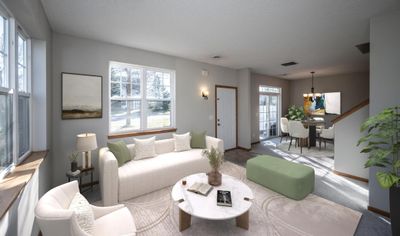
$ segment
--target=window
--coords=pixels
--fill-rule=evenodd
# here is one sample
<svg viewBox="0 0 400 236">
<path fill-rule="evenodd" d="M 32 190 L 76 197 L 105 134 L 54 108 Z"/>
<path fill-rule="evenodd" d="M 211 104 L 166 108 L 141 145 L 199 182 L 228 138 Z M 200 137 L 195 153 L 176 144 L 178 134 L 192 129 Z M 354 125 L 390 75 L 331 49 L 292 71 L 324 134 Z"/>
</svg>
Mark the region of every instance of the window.
<svg viewBox="0 0 400 236">
<path fill-rule="evenodd" d="M 22 161 L 25 157 L 29 155 L 31 148 L 31 131 L 30 123 L 31 115 L 30 74 L 29 66 L 30 60 L 30 43 L 29 39 L 20 26 L 17 26 L 15 19 L 11 17 L 4 17 L 9 15 L 4 14 L 5 10 L 0 7 L 0 178 L 1 180 L 12 168 L 16 164 Z"/>
<path fill-rule="evenodd" d="M 17 67 L 18 94 L 18 123 L 19 149 L 18 151 L 19 157 L 22 157 L 30 151 L 30 99 L 29 86 L 28 63 L 27 39 L 20 30 L 17 34 L 17 59 L 16 63 Z"/>
<path fill-rule="evenodd" d="M 126 64 L 125 63 L 111 62 L 110 65 L 110 118 L 109 127 L 110 133 L 122 133 L 132 131 L 141 131 L 174 127 L 175 102 L 174 104 L 175 92 L 175 72 L 169 70 Z"/>
<path fill-rule="evenodd" d="M 8 26 L 8 20 L 4 17 L 0 15 L 0 174 L 3 175 L 11 166 L 13 162 L 13 145 L 12 138 L 13 140 L 12 115 L 12 98 L 11 89 L 9 88 L 8 69 Z"/>
</svg>

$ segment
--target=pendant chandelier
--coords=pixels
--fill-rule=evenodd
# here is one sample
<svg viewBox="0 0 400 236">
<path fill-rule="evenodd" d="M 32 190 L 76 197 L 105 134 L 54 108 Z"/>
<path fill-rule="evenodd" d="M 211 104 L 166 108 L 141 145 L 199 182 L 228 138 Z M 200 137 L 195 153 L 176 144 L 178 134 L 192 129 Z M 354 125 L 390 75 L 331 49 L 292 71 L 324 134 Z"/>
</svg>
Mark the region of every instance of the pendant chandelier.
<svg viewBox="0 0 400 236">
<path fill-rule="evenodd" d="M 315 93 L 314 90 L 314 76 L 315 72 L 313 70 L 311 73 L 310 71 L 312 78 L 312 80 L 311 93 L 307 93 L 309 94 L 305 93 L 302 95 L 305 97 L 312 97 L 310 98 L 316 97 L 320 97 L 321 95 L 321 93 Z"/>
</svg>

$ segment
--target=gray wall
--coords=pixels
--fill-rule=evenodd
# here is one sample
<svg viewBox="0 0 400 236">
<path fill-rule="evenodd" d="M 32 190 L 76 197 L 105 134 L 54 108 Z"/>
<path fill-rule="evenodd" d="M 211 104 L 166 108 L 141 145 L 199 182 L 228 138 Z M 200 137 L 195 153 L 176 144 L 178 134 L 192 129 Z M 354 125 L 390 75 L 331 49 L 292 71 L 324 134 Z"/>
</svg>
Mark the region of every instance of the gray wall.
<svg viewBox="0 0 400 236">
<path fill-rule="evenodd" d="M 370 40 L 371 44 L 370 63 L 370 115 L 374 115 L 388 107 L 398 105 L 400 104 L 400 95 L 399 91 L 400 85 L 400 62 L 399 58 L 400 52 L 400 48 L 398 44 L 400 41 L 400 32 L 399 28 L 400 24 L 400 11 L 397 11 L 390 14 L 373 18 L 370 25 Z M 375 168 L 371 168 L 369 173 L 370 177 L 369 188 L 370 192 L 369 199 L 369 205 L 376 208 L 386 211 L 389 211 L 389 206 L 388 191 L 381 188 L 377 182 L 375 176 L 377 169 Z"/>
<path fill-rule="evenodd" d="M 38 106 L 42 106 L 39 112 L 33 114 L 34 116 L 33 122 L 40 122 L 40 124 L 45 126 L 46 133 L 33 129 L 33 139 L 44 139 L 39 144 L 34 141 L 33 146 L 43 148 L 50 148 L 51 136 L 51 122 L 50 118 L 51 112 L 51 99 L 48 95 L 51 88 L 51 56 L 52 32 L 41 4 L 40 0 L 2 0 L 2 2 L 27 32 L 31 38 L 35 39 L 35 45 L 41 45 L 39 51 L 34 51 L 32 56 L 37 59 L 32 67 L 32 83 L 33 107 Z M 33 224 L 33 210 L 37 201 L 51 186 L 51 155 L 49 155 L 24 189 L 22 193 L 13 204 L 7 214 L 8 219 L 1 219 L 0 224 L 1 231 L 0 234 L 5 235 L 38 235 L 38 228 L 36 224 Z M 37 93 L 41 93 L 41 97 L 36 97 Z M 40 52 L 40 56 L 36 56 Z"/>
<path fill-rule="evenodd" d="M 363 72 L 359 73 L 355 73 L 347 74 L 325 77 L 318 77 L 318 73 L 314 78 L 314 84 L 315 92 L 341 92 L 341 109 L 342 113 L 347 111 L 359 103 L 363 101 L 369 97 L 369 76 L 368 72 Z M 294 104 L 297 106 L 303 106 L 303 93 L 309 93 L 311 88 L 311 77 L 307 79 L 295 80 L 290 81 L 290 105 Z M 328 115 L 324 117 L 327 122 L 327 126 L 331 125 L 330 121 L 337 116 L 335 115 Z"/>
<path fill-rule="evenodd" d="M 208 135 L 214 136 L 214 101 L 215 97 L 214 90 L 215 84 L 237 86 L 237 70 L 212 65 L 147 51 L 114 45 L 97 41 L 85 39 L 54 33 L 53 38 L 53 134 L 53 140 L 52 149 L 55 153 L 53 165 L 54 174 L 53 179 L 53 185 L 57 185 L 66 181 L 64 172 L 69 169 L 67 155 L 75 150 L 75 135 L 84 132 L 93 132 L 97 134 L 98 147 L 102 147 L 107 145 L 109 104 L 108 99 L 108 76 L 109 60 L 176 70 L 176 125 L 179 133 L 195 130 L 206 130 Z M 101 75 L 103 76 L 103 119 L 66 120 L 61 120 L 61 72 L 68 72 Z M 209 91 L 209 100 L 204 100 L 200 95 L 202 87 L 207 87 Z M 97 153 L 93 152 L 93 163 L 97 168 Z M 201 73 L 203 68 L 209 72 L 209 77 L 203 77 Z M 132 138 L 127 138 L 125 142 L 132 143 Z M 169 137 L 171 133 L 160 137 Z"/>
<path fill-rule="evenodd" d="M 251 142 L 253 143 L 259 141 L 259 89 L 258 91 L 260 85 L 264 85 L 277 87 L 281 88 L 282 93 L 281 95 L 282 99 L 281 104 L 281 111 L 283 116 L 287 113 L 287 109 L 289 105 L 290 97 L 289 80 L 282 79 L 269 76 L 265 75 L 252 73 L 251 76 Z"/>
<path fill-rule="evenodd" d="M 238 106 L 239 110 L 238 115 L 238 146 L 243 148 L 250 149 L 251 147 L 251 74 L 250 69 L 242 69 L 238 71 Z"/>
</svg>

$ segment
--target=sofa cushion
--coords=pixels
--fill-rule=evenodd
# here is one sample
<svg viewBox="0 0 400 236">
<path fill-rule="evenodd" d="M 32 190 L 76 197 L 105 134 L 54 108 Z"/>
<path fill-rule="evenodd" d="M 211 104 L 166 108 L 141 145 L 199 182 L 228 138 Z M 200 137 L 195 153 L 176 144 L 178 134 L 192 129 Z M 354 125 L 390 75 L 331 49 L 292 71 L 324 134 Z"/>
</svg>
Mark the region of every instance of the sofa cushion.
<svg viewBox="0 0 400 236">
<path fill-rule="evenodd" d="M 74 211 L 75 213 L 78 224 L 82 230 L 89 234 L 92 234 L 93 229 L 94 225 L 94 215 L 91 207 L 89 203 L 84 196 L 77 192 L 71 202 L 69 209 Z"/>
<path fill-rule="evenodd" d="M 210 169 L 207 158 L 201 156 L 202 149 L 192 149 L 187 151 L 165 153 L 152 158 L 140 160 L 133 160 L 118 168 L 119 188 L 119 201 L 123 201 L 159 189 L 175 184 L 180 179 L 190 174 L 202 172 L 208 172 Z"/>
<path fill-rule="evenodd" d="M 175 141 L 175 151 L 178 152 L 189 150 L 191 149 L 190 144 L 191 137 L 189 132 L 188 132 L 184 134 L 173 134 L 173 137 Z"/>
<path fill-rule="evenodd" d="M 155 145 L 155 137 L 150 137 L 152 138 L 142 139 L 134 139 L 135 143 L 135 155 L 134 160 L 138 160 L 142 159 L 156 156 Z"/>
<path fill-rule="evenodd" d="M 110 214 L 105 215 L 97 219 L 94 224 L 93 235 L 100 236 L 105 235 L 103 236 L 135 235 L 136 228 L 132 216 L 127 208 L 122 208 L 116 211 L 115 211 Z"/>
<path fill-rule="evenodd" d="M 196 148 L 205 149 L 206 147 L 206 131 L 198 133 L 196 132 L 191 132 L 191 148 Z"/>
<path fill-rule="evenodd" d="M 118 166 L 121 166 L 128 161 L 132 160 L 132 158 L 129 150 L 126 144 L 122 141 L 117 141 L 119 142 L 109 143 L 107 145 L 108 147 L 111 152 L 113 153 L 117 160 L 118 164 Z"/>
<path fill-rule="evenodd" d="M 174 152 L 175 148 L 175 142 L 173 138 L 168 139 L 158 140 L 155 143 L 155 147 L 157 155 L 171 152 Z"/>
</svg>

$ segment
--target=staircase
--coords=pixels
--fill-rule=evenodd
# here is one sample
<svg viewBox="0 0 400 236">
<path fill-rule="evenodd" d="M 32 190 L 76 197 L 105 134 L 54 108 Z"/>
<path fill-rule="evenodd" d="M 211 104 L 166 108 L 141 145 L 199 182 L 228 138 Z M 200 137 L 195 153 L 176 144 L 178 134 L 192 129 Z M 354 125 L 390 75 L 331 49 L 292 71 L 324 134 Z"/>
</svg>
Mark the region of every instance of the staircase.
<svg viewBox="0 0 400 236">
<path fill-rule="evenodd" d="M 334 163 L 334 171 L 336 174 L 345 176 L 367 182 L 369 175 L 368 169 L 364 168 L 364 164 L 367 159 L 367 155 L 359 152 L 362 150 L 362 146 L 358 147 L 357 146 L 358 141 L 364 134 L 360 132 L 361 125 L 369 116 L 369 99 L 358 104 L 348 111 L 335 118 L 332 122 L 335 124 L 335 137 L 334 154 L 335 158 Z"/>
</svg>

